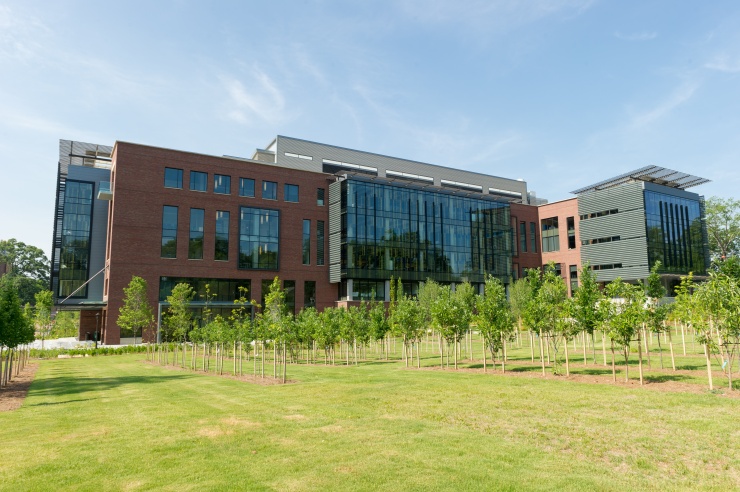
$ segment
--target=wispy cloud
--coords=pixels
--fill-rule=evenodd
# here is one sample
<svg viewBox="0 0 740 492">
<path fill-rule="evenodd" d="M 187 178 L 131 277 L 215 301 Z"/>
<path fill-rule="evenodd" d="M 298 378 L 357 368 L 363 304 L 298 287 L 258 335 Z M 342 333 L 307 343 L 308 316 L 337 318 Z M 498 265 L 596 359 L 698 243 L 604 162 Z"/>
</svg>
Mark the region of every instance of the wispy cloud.
<svg viewBox="0 0 740 492">
<path fill-rule="evenodd" d="M 658 36 L 657 32 L 651 31 L 645 31 L 629 33 L 623 33 L 618 31 L 613 34 L 616 38 L 627 41 L 649 41 L 657 38 Z"/>
<path fill-rule="evenodd" d="M 248 124 L 257 119 L 270 124 L 276 124 L 282 122 L 285 118 L 284 112 L 285 106 L 285 97 L 280 89 L 270 76 L 255 66 L 249 75 L 249 80 L 245 83 L 230 76 L 221 76 L 221 82 L 228 95 L 230 107 L 226 115 L 231 119 L 242 124 Z"/>
<path fill-rule="evenodd" d="M 505 31 L 557 14 L 572 16 L 578 15 L 591 7 L 593 0 L 482 0 L 458 1 L 440 0 L 403 0 L 400 5 L 402 10 L 406 15 L 423 23 L 436 24 L 463 24 L 468 28 Z"/>
<path fill-rule="evenodd" d="M 665 99 L 652 108 L 641 112 L 633 116 L 631 123 L 632 128 L 642 128 L 660 119 L 678 107 L 690 100 L 700 85 L 694 81 L 683 83 L 678 87 Z"/>
<path fill-rule="evenodd" d="M 42 48 L 41 39 L 50 32 L 49 28 L 37 18 L 21 14 L 13 10 L 8 5 L 0 5 L 0 58 L 10 58 L 23 61 L 32 60 Z"/>
<path fill-rule="evenodd" d="M 722 72 L 729 73 L 736 73 L 740 72 L 740 58 L 737 57 L 733 58 L 727 55 L 720 55 L 715 57 L 709 62 L 704 65 L 705 68 Z"/>
</svg>

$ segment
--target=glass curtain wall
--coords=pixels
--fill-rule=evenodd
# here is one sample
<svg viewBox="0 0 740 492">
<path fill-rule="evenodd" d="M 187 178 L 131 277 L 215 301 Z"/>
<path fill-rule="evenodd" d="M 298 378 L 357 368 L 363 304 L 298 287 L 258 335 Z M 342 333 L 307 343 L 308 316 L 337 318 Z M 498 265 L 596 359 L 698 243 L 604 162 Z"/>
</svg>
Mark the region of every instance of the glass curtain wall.
<svg viewBox="0 0 740 492">
<path fill-rule="evenodd" d="M 661 264 L 660 273 L 668 273 L 685 274 L 691 272 L 695 274 L 706 274 L 706 269 L 701 214 L 701 206 L 699 201 L 674 196 L 645 190 L 645 204 L 649 263 L 651 267 L 659 260 Z"/>
<path fill-rule="evenodd" d="M 58 297 L 65 298 L 71 295 L 87 281 L 89 272 L 90 240 L 92 221 L 94 183 L 69 180 L 67 179 L 64 200 L 64 215 L 62 229 L 62 242 L 60 254 L 59 284 Z M 87 286 L 75 293 L 74 297 L 87 297 Z"/>
<path fill-rule="evenodd" d="M 342 206 L 341 210 L 342 230 L 341 259 L 343 278 L 351 278 L 358 288 L 362 284 L 364 294 L 379 298 L 385 284 L 370 282 L 358 284 L 358 280 L 386 280 L 392 276 L 399 277 L 406 281 L 423 281 L 429 278 L 442 282 L 483 282 L 487 273 L 491 274 L 506 282 L 511 274 L 511 229 L 508 203 L 483 198 L 479 195 L 393 185 L 385 182 L 367 181 L 355 178 L 346 179 L 342 185 Z"/>
</svg>

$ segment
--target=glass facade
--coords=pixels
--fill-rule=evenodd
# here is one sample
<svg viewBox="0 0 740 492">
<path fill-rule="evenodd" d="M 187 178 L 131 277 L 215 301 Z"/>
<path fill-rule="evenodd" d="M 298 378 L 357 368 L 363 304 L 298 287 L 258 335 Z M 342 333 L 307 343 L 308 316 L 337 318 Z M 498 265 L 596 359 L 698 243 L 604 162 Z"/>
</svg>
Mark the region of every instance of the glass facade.
<svg viewBox="0 0 740 492">
<path fill-rule="evenodd" d="M 221 194 L 231 194 L 231 177 L 227 175 L 214 174 L 214 193 Z"/>
<path fill-rule="evenodd" d="M 188 251 L 188 259 L 203 259 L 204 225 L 204 209 L 190 209 L 190 220 L 189 236 Z"/>
<path fill-rule="evenodd" d="M 163 206 L 161 253 L 161 258 L 176 258 L 177 244 L 178 206 Z"/>
<path fill-rule="evenodd" d="M 695 274 L 706 274 L 706 268 L 704 250 L 703 227 L 701 219 L 701 205 L 699 201 L 674 196 L 651 191 L 644 191 L 648 249 L 648 260 L 651 268 L 657 260 L 661 262 L 660 273 L 668 273 L 685 274 L 691 272 Z"/>
<path fill-rule="evenodd" d="M 240 178 L 239 185 L 239 195 L 243 197 L 255 197 L 255 180 L 248 178 Z"/>
<path fill-rule="evenodd" d="M 275 210 L 247 207 L 240 207 L 239 237 L 239 254 L 238 267 L 242 269 L 254 269 L 277 270 L 279 263 L 279 211 Z"/>
<path fill-rule="evenodd" d="M 362 299 L 374 290 L 376 299 L 385 286 L 379 283 L 361 284 L 357 280 L 384 280 L 394 276 L 407 281 L 422 281 L 428 278 L 444 282 L 470 281 L 482 283 L 487 272 L 507 282 L 510 275 L 511 242 L 508 204 L 465 193 L 429 190 L 374 181 L 366 181 L 353 177 L 342 182 L 341 220 L 342 224 L 341 251 L 342 277 L 354 279 L 353 290 Z"/>
<path fill-rule="evenodd" d="M 164 186 L 167 188 L 173 188 L 180 189 L 182 188 L 183 170 L 174 168 L 167 168 L 166 166 L 164 177 Z"/>
<path fill-rule="evenodd" d="M 530 237 L 531 247 L 530 251 L 533 253 L 537 253 L 537 241 L 536 232 L 537 228 L 536 223 L 532 222 L 530 222 Z"/>
<path fill-rule="evenodd" d="M 316 283 L 315 281 L 304 281 L 304 307 L 315 307 Z"/>
<path fill-rule="evenodd" d="M 526 226 L 526 222 L 521 222 L 519 226 L 519 235 L 520 249 L 522 253 L 526 253 L 527 251 L 527 247 Z"/>
<path fill-rule="evenodd" d="M 215 248 L 214 260 L 228 261 L 229 239 L 229 227 L 230 213 L 227 211 L 216 211 L 216 225 Z"/>
<path fill-rule="evenodd" d="M 89 182 L 67 180 L 64 198 L 64 217 L 62 227 L 62 240 L 60 254 L 59 285 L 57 294 L 59 298 L 66 298 L 87 281 L 89 272 L 90 242 L 92 227 L 92 216 L 94 184 Z M 87 297 L 87 285 L 72 297 Z"/>
<path fill-rule="evenodd" d="M 310 265 L 310 236 L 311 238 L 310 229 L 310 225 L 311 221 L 307 219 L 303 219 L 302 244 L 302 265 Z"/>
<path fill-rule="evenodd" d="M 299 186 L 292 184 L 284 184 L 284 201 L 289 202 L 299 202 Z"/>
<path fill-rule="evenodd" d="M 195 171 L 190 171 L 190 190 L 195 191 L 199 191 L 203 192 L 207 191 L 207 185 L 208 177 L 207 173 Z"/>
<path fill-rule="evenodd" d="M 182 283 L 190 285 L 196 294 L 192 302 L 204 302 L 206 294 L 206 285 L 208 285 L 212 296 L 211 302 L 232 302 L 240 297 L 239 287 L 244 287 L 248 289 L 248 294 L 251 293 L 251 281 L 248 279 L 225 279 L 203 278 L 167 277 L 160 277 L 159 292 L 159 301 L 165 301 L 167 296 L 171 295 L 173 289 L 177 284 Z"/>
</svg>

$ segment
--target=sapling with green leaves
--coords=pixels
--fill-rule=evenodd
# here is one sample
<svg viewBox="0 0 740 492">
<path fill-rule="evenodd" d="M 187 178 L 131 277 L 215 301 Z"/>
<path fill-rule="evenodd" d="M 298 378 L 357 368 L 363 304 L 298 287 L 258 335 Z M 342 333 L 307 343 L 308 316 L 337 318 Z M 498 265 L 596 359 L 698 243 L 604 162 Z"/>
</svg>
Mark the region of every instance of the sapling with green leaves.
<svg viewBox="0 0 740 492">
<path fill-rule="evenodd" d="M 571 313 L 573 319 L 577 327 L 586 335 L 591 336 L 593 355 L 593 362 L 596 363 L 596 358 L 594 338 L 594 332 L 601 325 L 602 321 L 598 307 L 603 298 L 596 279 L 596 275 L 591 269 L 587 262 L 582 267 L 579 273 L 579 285 L 574 294 Z M 586 348 L 584 343 L 584 364 L 587 364 Z"/>
<path fill-rule="evenodd" d="M 496 361 L 496 355 L 499 351 L 503 351 L 505 340 L 512 338 L 515 328 L 515 320 L 506 297 L 505 287 L 500 280 L 488 274 L 485 281 L 484 295 L 477 296 L 475 321 L 486 346 L 490 352 L 494 366 Z M 501 360 L 502 372 L 505 372 L 505 360 L 502 355 Z M 487 356 L 484 352 L 484 372 L 487 368 Z"/>
<path fill-rule="evenodd" d="M 150 327 L 154 321 L 154 316 L 153 311 L 148 299 L 146 280 L 138 276 L 133 276 L 127 287 L 123 289 L 124 293 L 123 304 L 119 311 L 119 315 L 117 319 L 117 324 L 121 327 L 133 332 L 134 338 L 134 345 L 136 345 L 137 331 L 141 330 L 142 339 L 144 335 L 144 329 Z"/>
<path fill-rule="evenodd" d="M 42 344 L 41 348 L 44 349 L 44 340 L 48 337 L 51 332 L 52 326 L 52 321 L 51 314 L 53 303 L 52 292 L 49 290 L 43 290 L 35 294 L 34 319 L 35 324 L 41 337 Z"/>
<path fill-rule="evenodd" d="M 629 357 L 631 349 L 631 342 L 636 339 L 640 350 L 639 338 L 635 338 L 639 333 L 642 324 L 645 320 L 645 294 L 641 286 L 625 283 L 618 277 L 616 280 L 607 285 L 605 294 L 609 301 L 600 303 L 600 307 L 612 344 L 612 361 L 615 342 L 620 349 L 625 360 L 625 381 L 629 381 Z M 640 366 L 640 384 L 643 384 L 642 368 Z M 616 378 L 615 370 L 613 365 L 613 377 Z"/>
</svg>

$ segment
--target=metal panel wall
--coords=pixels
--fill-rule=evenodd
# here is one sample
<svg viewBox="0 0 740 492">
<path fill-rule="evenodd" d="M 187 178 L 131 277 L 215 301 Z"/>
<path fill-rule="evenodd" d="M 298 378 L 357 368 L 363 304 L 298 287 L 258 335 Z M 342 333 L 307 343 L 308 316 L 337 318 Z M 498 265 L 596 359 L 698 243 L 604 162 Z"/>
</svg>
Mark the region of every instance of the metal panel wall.
<svg viewBox="0 0 740 492">
<path fill-rule="evenodd" d="M 322 165 L 324 159 L 377 168 L 379 177 L 386 177 L 387 170 L 432 177 L 436 186 L 441 186 L 441 180 L 459 182 L 482 186 L 484 194 L 488 194 L 488 187 L 516 193 L 520 193 L 526 203 L 527 191 L 526 182 L 419 162 L 333 146 L 278 135 L 277 142 L 276 163 L 280 166 L 316 172 L 322 172 Z M 311 159 L 287 156 L 285 152 L 312 158 Z"/>
<path fill-rule="evenodd" d="M 329 281 L 332 283 L 337 283 L 341 281 L 341 189 L 342 181 L 336 181 L 329 184 Z"/>
<path fill-rule="evenodd" d="M 578 207 L 579 215 L 601 212 L 607 210 L 619 208 L 620 212 L 635 209 L 644 209 L 643 182 L 628 183 L 612 188 L 585 193 L 578 196 Z"/>
</svg>

